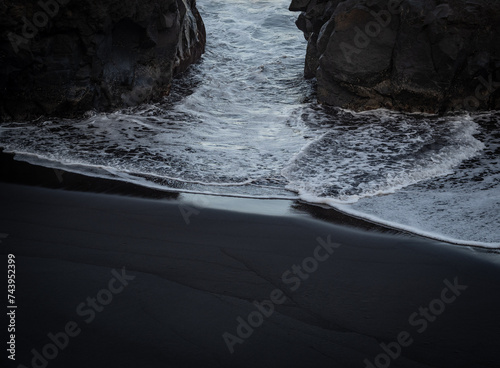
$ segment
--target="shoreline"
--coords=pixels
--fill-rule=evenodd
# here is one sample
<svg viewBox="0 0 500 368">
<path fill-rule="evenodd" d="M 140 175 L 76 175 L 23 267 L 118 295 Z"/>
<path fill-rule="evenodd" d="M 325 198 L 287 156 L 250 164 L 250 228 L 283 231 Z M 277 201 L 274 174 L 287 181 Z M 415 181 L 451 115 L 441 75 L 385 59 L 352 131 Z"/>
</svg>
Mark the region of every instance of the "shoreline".
<svg viewBox="0 0 500 368">
<path fill-rule="evenodd" d="M 449 239 L 409 228 L 405 229 L 402 225 L 379 222 L 366 216 L 360 215 L 319 203 L 315 204 L 298 199 L 276 198 L 257 198 L 234 195 L 222 195 L 157 189 L 119 180 L 89 176 L 69 171 L 50 168 L 15 159 L 15 154 L 3 152 L 0 148 L 0 165 L 3 169 L 0 173 L 0 182 L 12 183 L 81 192 L 113 194 L 140 198 L 161 199 L 172 199 L 187 200 L 187 204 L 192 203 L 196 209 L 197 206 L 204 207 L 204 203 L 219 202 L 225 203 L 227 207 L 223 207 L 219 204 L 217 208 L 224 208 L 230 210 L 237 210 L 241 208 L 243 203 L 249 204 L 255 202 L 250 207 L 254 208 L 258 214 L 267 214 L 259 208 L 267 201 L 282 201 L 290 214 L 295 213 L 330 223 L 348 226 L 371 231 L 393 234 L 401 234 L 406 236 L 434 240 L 454 246 L 475 248 L 494 253 L 500 253 L 500 249 L 478 242 Z M 287 210 L 282 209 L 284 214 Z"/>
<path fill-rule="evenodd" d="M 136 184 L 118 180 L 99 178 L 63 170 L 57 170 L 21 161 L 15 159 L 15 154 L 3 152 L 0 148 L 0 165 L 2 169 L 0 173 L 0 182 L 33 186 L 52 189 L 60 189 L 77 192 L 110 194 L 153 199 L 186 199 L 191 203 L 195 202 L 199 204 L 223 201 L 227 206 L 228 210 L 237 210 L 242 207 L 237 203 L 231 203 L 236 201 L 241 203 L 248 202 L 263 203 L 269 201 L 281 201 L 287 204 L 289 214 L 295 213 L 300 214 L 331 223 L 379 232 L 419 237 L 420 235 L 386 226 L 347 214 L 334 208 L 308 203 L 300 200 L 273 198 L 253 198 L 236 196 L 194 193 L 188 192 L 177 192 L 146 187 Z M 266 214 L 264 210 L 259 210 L 259 206 L 253 205 L 257 213 Z"/>
</svg>

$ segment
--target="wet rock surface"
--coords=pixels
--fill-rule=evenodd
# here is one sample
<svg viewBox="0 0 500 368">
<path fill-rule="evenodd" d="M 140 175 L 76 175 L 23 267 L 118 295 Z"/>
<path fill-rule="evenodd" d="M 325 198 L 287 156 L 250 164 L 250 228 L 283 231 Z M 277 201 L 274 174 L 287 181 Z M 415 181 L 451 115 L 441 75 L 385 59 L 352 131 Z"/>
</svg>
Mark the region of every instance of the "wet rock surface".
<svg viewBox="0 0 500 368">
<path fill-rule="evenodd" d="M 173 76 L 182 72 L 191 64 L 199 59 L 204 50 L 206 37 L 204 25 L 194 0 L 77 0 L 14 1 L 0 1 L 0 99 L 1 119 L 28 119 L 44 115 L 73 117 L 91 109 L 108 110 L 134 105 L 151 100 L 157 100 L 169 92 Z"/>
<path fill-rule="evenodd" d="M 500 108 L 500 46 L 498 39 L 500 32 L 500 2 L 481 0 L 458 1 L 408 0 L 293 0 L 289 10 L 302 12 L 297 21 L 298 28 L 302 30 L 308 42 L 305 70 L 306 77 L 317 77 L 318 101 L 327 104 L 357 110 L 384 108 L 414 112 L 419 111 L 435 113 L 453 110 L 484 110 Z"/>
</svg>

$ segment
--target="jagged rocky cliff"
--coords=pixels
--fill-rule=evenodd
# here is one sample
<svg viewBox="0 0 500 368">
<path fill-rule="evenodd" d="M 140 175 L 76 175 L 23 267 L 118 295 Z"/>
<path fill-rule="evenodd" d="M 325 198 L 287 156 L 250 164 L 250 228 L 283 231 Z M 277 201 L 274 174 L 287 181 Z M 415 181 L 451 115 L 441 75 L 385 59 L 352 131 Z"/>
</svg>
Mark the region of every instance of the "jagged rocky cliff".
<svg viewBox="0 0 500 368">
<path fill-rule="evenodd" d="M 155 100 L 168 93 L 173 76 L 182 71 L 199 58 L 204 51 L 206 37 L 203 22 L 197 10 L 195 0 L 46 0 L 37 1 L 17 0 L 0 0 L 0 101 L 1 116 L 5 119 L 23 119 L 43 115 L 74 116 L 90 109 L 105 110 L 138 104 L 147 100 Z"/>
<path fill-rule="evenodd" d="M 306 77 L 317 77 L 318 100 L 323 103 L 358 110 L 370 109 L 382 107 L 397 110 L 410 111 L 440 112 L 462 109 L 467 110 L 500 109 L 500 1 L 479 0 L 293 0 L 289 10 L 302 12 L 297 21 L 297 27 L 303 31 L 308 42 L 305 71 Z"/>
</svg>

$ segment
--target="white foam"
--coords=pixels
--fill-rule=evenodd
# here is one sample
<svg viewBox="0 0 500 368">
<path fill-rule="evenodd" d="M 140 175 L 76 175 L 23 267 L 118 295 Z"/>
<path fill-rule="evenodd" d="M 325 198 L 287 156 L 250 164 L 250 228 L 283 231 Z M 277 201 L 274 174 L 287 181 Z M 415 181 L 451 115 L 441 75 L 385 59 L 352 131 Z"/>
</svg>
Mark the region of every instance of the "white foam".
<svg viewBox="0 0 500 368">
<path fill-rule="evenodd" d="M 303 200 L 310 203 L 325 204 L 330 206 L 346 214 L 378 224 L 393 228 L 393 229 L 402 230 L 429 238 L 445 242 L 461 245 L 488 248 L 495 249 L 500 247 L 500 242 L 485 242 L 470 240 L 466 240 L 446 235 L 439 231 L 429 231 L 424 228 L 408 225 L 401 221 L 401 213 L 408 215 L 407 211 L 396 211 L 396 215 L 397 221 L 392 221 L 385 218 L 374 215 L 361 211 L 356 210 L 355 208 L 349 205 L 336 203 L 338 202 L 329 198 L 314 197 L 309 195 L 300 196 L 302 201 Z"/>
<path fill-rule="evenodd" d="M 288 189 L 302 193 L 309 193 L 315 196 L 333 197 L 340 203 L 355 203 L 361 198 L 393 193 L 405 187 L 430 178 L 434 178 L 452 173 L 452 169 L 463 161 L 473 157 L 484 148 L 484 144 L 473 137 L 479 126 L 469 117 L 465 116 L 458 120 L 449 120 L 436 121 L 420 119 L 411 119 L 407 116 L 393 113 L 381 115 L 379 111 L 371 116 L 366 113 L 357 115 L 367 116 L 369 121 L 355 126 L 336 125 L 319 139 L 305 146 L 282 173 L 289 180 Z"/>
<path fill-rule="evenodd" d="M 4 124 L 0 129 L 0 146 L 29 162 L 97 177 L 116 179 L 162 190 L 257 198 L 300 198 L 312 203 L 325 203 L 356 216 L 446 241 L 472 245 L 498 244 L 499 235 L 497 201 L 500 183 L 500 173 L 496 151 L 500 144 L 493 133 L 499 131 L 500 114 L 460 115 L 439 118 L 428 114 L 399 114 L 383 109 L 359 113 L 340 109 L 328 109 L 311 103 L 312 84 L 303 79 L 303 57 L 307 44 L 294 24 L 296 14 L 288 11 L 289 0 L 230 1 L 198 1 L 208 32 L 207 52 L 201 63 L 192 67 L 193 72 L 174 84 L 171 96 L 160 104 L 149 104 L 109 114 L 90 113 L 77 120 L 58 119 L 41 122 Z"/>
</svg>

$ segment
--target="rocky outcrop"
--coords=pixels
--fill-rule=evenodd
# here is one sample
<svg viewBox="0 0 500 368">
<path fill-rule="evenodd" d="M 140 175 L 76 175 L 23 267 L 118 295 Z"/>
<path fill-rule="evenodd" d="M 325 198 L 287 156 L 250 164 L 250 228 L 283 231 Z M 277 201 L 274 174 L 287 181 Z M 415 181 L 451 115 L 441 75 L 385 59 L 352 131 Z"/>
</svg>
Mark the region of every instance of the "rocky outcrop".
<svg viewBox="0 0 500 368">
<path fill-rule="evenodd" d="M 306 77 L 317 77 L 318 101 L 327 104 L 357 110 L 384 108 L 406 111 L 421 111 L 434 113 L 460 109 L 470 110 L 489 109 L 500 109 L 500 1 L 486 0 L 293 0 L 289 10 L 301 12 L 296 25 L 303 31 L 308 42 L 305 71 Z"/>
<path fill-rule="evenodd" d="M 183 71 L 200 57 L 204 50 L 206 36 L 203 22 L 197 10 L 195 0 L 39 0 L 0 0 L 0 107 L 2 117 L 6 119 L 20 119 L 31 118 L 39 115 L 74 116 L 91 109 L 104 110 L 134 105 L 149 100 L 155 100 L 168 93 L 173 76 Z"/>
</svg>

